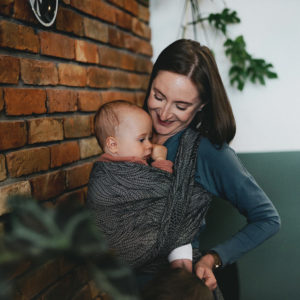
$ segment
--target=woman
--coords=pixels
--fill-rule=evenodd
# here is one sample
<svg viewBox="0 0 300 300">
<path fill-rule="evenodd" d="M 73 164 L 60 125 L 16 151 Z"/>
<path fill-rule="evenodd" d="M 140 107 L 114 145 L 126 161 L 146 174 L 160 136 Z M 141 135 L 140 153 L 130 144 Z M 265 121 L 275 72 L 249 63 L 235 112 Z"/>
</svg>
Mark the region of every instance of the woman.
<svg viewBox="0 0 300 300">
<path fill-rule="evenodd" d="M 168 160 L 175 161 L 176 155 L 181 137 L 188 127 L 200 132 L 201 138 L 197 150 L 196 168 L 194 176 L 195 182 L 199 184 L 208 192 L 229 201 L 242 214 L 247 218 L 247 225 L 230 239 L 210 249 L 195 265 L 195 271 L 197 276 L 205 281 L 206 285 L 212 290 L 216 288 L 217 284 L 213 271 L 214 267 L 223 266 L 232 263 L 245 253 L 254 248 L 278 231 L 280 227 L 280 217 L 270 200 L 243 166 L 232 149 L 228 145 L 235 135 L 235 122 L 231 107 L 228 99 L 213 56 L 207 47 L 201 46 L 198 42 L 183 39 L 175 42 L 162 51 L 154 65 L 149 84 L 144 107 L 152 117 L 154 130 L 153 143 L 162 144 L 168 148 Z M 179 258 L 172 262 L 173 267 L 185 267 L 190 270 L 189 260 Z M 199 245 L 196 236 L 193 244 L 194 248 Z"/>
</svg>

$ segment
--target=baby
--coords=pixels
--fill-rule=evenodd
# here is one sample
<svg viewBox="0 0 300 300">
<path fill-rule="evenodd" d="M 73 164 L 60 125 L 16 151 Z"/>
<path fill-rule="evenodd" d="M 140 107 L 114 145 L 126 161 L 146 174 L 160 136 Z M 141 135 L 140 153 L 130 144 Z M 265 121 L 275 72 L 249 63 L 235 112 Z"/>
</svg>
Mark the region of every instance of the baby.
<svg viewBox="0 0 300 300">
<path fill-rule="evenodd" d="M 99 144 L 104 152 L 99 158 L 99 162 L 127 162 L 148 165 L 151 160 L 151 166 L 167 172 L 172 173 L 173 162 L 166 160 L 167 152 L 166 146 L 151 144 L 152 130 L 152 119 L 143 109 L 129 102 L 122 100 L 105 103 L 97 112 L 95 118 L 95 134 Z M 184 267 L 190 271 L 192 270 L 192 247 L 190 243 L 179 247 L 175 249 L 169 254 L 168 259 L 173 267 Z M 132 202 L 130 194 L 131 190 L 128 188 L 129 199 L 122 200 L 122 205 L 126 205 L 127 201 Z M 184 266 L 178 265 L 177 261 L 184 259 L 188 262 Z M 106 223 L 98 218 L 102 228 Z M 111 185 L 102 179 L 100 184 Z M 88 202 L 93 210 L 92 201 L 88 198 Z M 114 172 L 112 164 L 108 172 Z M 146 180 L 148 170 L 145 174 L 145 178 L 141 178 L 141 180 Z M 112 228 L 106 227 L 107 231 L 110 232 Z M 127 175 L 124 168 L 124 178 Z M 112 194 L 110 199 L 114 197 Z M 127 251 L 123 249 L 124 253 Z"/>
<path fill-rule="evenodd" d="M 152 121 L 150 116 L 141 108 L 129 102 L 120 100 L 104 104 L 98 111 L 95 117 L 95 131 L 97 139 L 104 153 L 100 158 L 100 161 L 127 161 L 139 163 L 147 165 L 149 160 L 149 159 L 153 159 L 152 166 L 172 173 L 173 162 L 166 160 L 167 152 L 166 146 L 158 145 L 154 145 L 151 143 L 152 133 Z"/>
</svg>

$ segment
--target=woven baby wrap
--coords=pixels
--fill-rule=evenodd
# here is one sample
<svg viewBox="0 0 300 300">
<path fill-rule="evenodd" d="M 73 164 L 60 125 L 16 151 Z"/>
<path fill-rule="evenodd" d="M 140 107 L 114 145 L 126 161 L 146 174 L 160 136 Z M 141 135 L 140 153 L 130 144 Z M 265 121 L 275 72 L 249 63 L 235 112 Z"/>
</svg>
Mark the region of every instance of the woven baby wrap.
<svg viewBox="0 0 300 300">
<path fill-rule="evenodd" d="M 211 195 L 194 181 L 197 151 L 200 140 L 200 135 L 192 129 L 188 129 L 182 134 L 176 157 L 173 174 L 150 166 L 129 162 L 95 162 L 90 177 L 88 188 L 87 204 L 93 213 L 97 225 L 106 237 L 111 248 L 115 250 L 118 255 L 133 268 L 154 271 L 153 266 L 166 262 L 169 252 L 177 247 L 191 242 L 203 221 L 211 200 Z"/>
</svg>

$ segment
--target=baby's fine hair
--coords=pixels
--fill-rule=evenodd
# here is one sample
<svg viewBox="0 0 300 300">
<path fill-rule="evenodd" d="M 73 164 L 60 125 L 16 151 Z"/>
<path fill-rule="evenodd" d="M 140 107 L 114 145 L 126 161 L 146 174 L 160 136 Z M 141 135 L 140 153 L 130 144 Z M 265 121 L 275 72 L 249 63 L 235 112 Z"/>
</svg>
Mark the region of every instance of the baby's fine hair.
<svg viewBox="0 0 300 300">
<path fill-rule="evenodd" d="M 123 108 L 139 108 L 138 106 L 128 101 L 124 100 L 118 100 L 106 103 L 100 107 L 96 113 L 94 122 L 95 128 L 95 134 L 99 144 L 104 151 L 105 142 L 108 136 L 115 136 L 116 130 L 120 123 L 120 110 Z"/>
</svg>

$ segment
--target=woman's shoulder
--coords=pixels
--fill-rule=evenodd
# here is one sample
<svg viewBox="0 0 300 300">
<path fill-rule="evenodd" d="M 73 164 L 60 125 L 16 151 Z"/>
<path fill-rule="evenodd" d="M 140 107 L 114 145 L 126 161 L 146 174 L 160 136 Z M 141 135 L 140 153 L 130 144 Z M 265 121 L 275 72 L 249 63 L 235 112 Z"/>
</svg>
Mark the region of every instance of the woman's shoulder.
<svg viewBox="0 0 300 300">
<path fill-rule="evenodd" d="M 232 186 L 233 182 L 240 183 L 242 179 L 249 178 L 250 175 L 246 169 L 243 165 L 233 149 L 227 144 L 223 144 L 221 147 L 211 143 L 209 139 L 203 137 L 200 141 L 198 149 L 197 159 L 196 176 L 196 180 L 206 187 L 209 191 L 218 196 L 224 195 L 224 188 Z"/>
<path fill-rule="evenodd" d="M 214 161 L 218 160 L 219 161 L 230 159 L 236 160 L 237 156 L 234 150 L 226 143 L 220 146 L 212 143 L 207 137 L 202 137 L 199 144 L 198 149 L 198 157 L 201 159 L 205 159 Z"/>
</svg>

